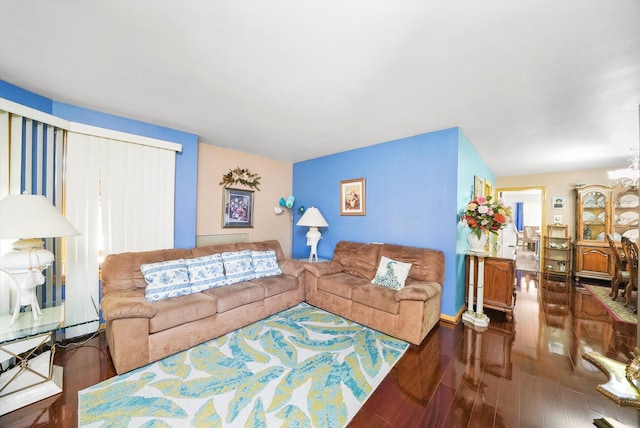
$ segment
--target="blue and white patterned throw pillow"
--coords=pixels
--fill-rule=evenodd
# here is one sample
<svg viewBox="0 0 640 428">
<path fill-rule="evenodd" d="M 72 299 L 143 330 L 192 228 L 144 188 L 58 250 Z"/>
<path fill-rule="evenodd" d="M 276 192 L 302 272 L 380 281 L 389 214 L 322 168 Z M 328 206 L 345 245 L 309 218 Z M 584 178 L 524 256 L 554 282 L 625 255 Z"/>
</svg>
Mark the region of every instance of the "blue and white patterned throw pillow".
<svg viewBox="0 0 640 428">
<path fill-rule="evenodd" d="M 404 263 L 382 256 L 375 276 L 371 282 L 375 284 L 387 287 L 396 290 L 403 288 L 411 268 L 411 263 Z"/>
<path fill-rule="evenodd" d="M 193 292 L 198 292 L 215 287 L 226 285 L 226 280 L 222 258 L 219 253 L 190 259 L 184 259 L 188 270 L 189 279 L 191 286 Z"/>
<path fill-rule="evenodd" d="M 275 251 L 273 250 L 269 250 L 267 251 L 251 251 L 252 261 L 256 279 L 257 278 L 279 275 L 283 273 L 282 272 L 278 263 Z"/>
<path fill-rule="evenodd" d="M 184 259 L 166 261 L 140 265 L 141 271 L 147 284 L 145 295 L 146 299 L 151 302 L 157 301 L 179 296 L 191 294 L 188 272 Z"/>
<path fill-rule="evenodd" d="M 255 278 L 250 249 L 242 251 L 232 252 L 223 252 L 221 255 L 223 260 L 227 282 L 228 285 L 250 280 Z"/>
</svg>

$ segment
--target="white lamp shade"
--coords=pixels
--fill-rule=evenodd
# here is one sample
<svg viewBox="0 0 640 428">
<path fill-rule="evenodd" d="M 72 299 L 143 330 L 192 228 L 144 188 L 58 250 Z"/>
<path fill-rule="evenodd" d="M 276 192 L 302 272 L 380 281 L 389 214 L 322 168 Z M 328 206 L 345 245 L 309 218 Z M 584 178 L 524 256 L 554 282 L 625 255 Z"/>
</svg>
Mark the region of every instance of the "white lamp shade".
<svg viewBox="0 0 640 428">
<path fill-rule="evenodd" d="M 24 194 L 10 194 L 0 201 L 0 238 L 24 239 L 41 238 L 47 238 L 79 235 L 80 233 L 44 196 Z"/>
<path fill-rule="evenodd" d="M 314 227 L 327 227 L 329 226 L 327 222 L 318 209 L 314 207 L 311 207 L 306 209 L 303 215 L 295 225 L 301 226 Z"/>
</svg>

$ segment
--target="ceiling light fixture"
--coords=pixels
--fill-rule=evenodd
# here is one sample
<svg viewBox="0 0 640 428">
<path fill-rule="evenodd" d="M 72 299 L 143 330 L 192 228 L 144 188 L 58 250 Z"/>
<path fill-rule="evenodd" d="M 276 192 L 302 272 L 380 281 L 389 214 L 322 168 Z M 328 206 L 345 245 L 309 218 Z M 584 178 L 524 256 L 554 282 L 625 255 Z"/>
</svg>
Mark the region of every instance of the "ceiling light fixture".
<svg viewBox="0 0 640 428">
<path fill-rule="evenodd" d="M 638 186 L 640 178 L 640 160 L 638 151 L 636 149 L 636 153 L 632 159 L 630 159 L 630 165 L 626 168 L 611 171 L 607 171 L 607 173 L 611 186 L 620 186 L 636 188 Z"/>
<path fill-rule="evenodd" d="M 607 171 L 607 174 L 610 181 L 610 186 L 621 186 L 634 188 L 634 189 L 638 187 L 640 179 L 640 145 L 636 148 L 634 157 L 630 160 L 630 164 L 627 168 L 619 169 L 611 171 Z M 640 104 L 639 106 L 639 136 L 640 134 Z"/>
</svg>

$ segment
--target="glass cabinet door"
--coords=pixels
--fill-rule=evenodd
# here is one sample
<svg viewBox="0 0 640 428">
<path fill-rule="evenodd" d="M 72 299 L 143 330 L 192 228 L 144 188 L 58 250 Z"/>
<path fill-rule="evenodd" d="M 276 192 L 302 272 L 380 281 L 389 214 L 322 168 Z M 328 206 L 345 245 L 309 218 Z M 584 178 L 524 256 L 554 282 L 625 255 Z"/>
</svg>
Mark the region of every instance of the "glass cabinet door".
<svg viewBox="0 0 640 428">
<path fill-rule="evenodd" d="M 597 241 L 604 242 L 606 239 L 605 235 L 607 232 L 607 199 L 606 195 L 599 191 L 592 191 L 585 194 L 582 203 L 582 230 L 576 232 L 581 234 L 582 241 Z"/>
<path fill-rule="evenodd" d="M 632 189 L 625 189 L 616 193 L 613 205 L 613 223 L 614 237 L 615 241 L 620 241 L 622 236 L 626 237 L 637 243 L 640 220 L 640 215 L 638 211 L 640 204 L 640 198 L 637 192 Z"/>
</svg>

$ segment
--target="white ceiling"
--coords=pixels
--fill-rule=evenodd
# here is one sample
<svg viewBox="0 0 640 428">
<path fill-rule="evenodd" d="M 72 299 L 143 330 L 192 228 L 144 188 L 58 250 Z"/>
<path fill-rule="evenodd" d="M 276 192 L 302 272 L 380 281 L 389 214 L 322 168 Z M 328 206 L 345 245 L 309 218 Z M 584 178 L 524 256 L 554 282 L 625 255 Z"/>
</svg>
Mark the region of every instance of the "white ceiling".
<svg viewBox="0 0 640 428">
<path fill-rule="evenodd" d="M 458 125 L 497 177 L 554 171 L 625 166 L 639 142 L 640 66 L 640 0 L 436 1 L 288 1 L 102 0 L 0 0 L 0 79 L 61 102 L 195 133 L 201 142 L 291 162 L 295 162 Z"/>
</svg>

